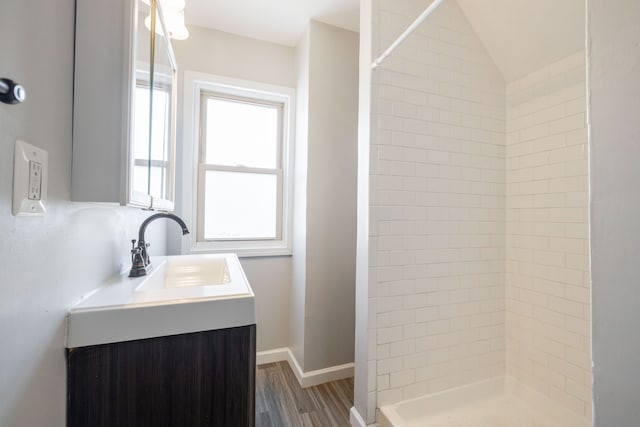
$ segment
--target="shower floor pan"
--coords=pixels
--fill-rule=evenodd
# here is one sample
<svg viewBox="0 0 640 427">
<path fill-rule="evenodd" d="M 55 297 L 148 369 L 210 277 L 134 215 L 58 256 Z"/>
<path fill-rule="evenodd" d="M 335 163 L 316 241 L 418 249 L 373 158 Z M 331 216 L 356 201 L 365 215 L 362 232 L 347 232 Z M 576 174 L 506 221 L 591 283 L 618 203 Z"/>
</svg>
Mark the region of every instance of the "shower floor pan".
<svg viewBox="0 0 640 427">
<path fill-rule="evenodd" d="M 500 377 L 398 403 L 380 408 L 379 427 L 582 427 L 587 426 L 588 422 L 553 403 L 545 397 L 529 390 L 528 397 L 533 397 L 535 404 L 534 408 L 512 393 L 504 390 L 522 390 L 513 382 L 506 380 L 508 384 L 505 388 L 505 377 Z"/>
</svg>

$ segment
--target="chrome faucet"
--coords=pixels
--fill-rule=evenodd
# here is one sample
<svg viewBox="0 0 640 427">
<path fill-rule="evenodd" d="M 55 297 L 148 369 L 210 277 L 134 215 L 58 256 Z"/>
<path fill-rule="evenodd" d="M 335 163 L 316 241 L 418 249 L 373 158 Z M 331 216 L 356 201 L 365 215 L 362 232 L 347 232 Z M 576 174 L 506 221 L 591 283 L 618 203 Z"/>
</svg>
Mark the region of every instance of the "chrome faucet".
<svg viewBox="0 0 640 427">
<path fill-rule="evenodd" d="M 152 268 L 147 249 L 150 245 L 145 242 L 145 232 L 148 225 L 153 221 L 160 218 L 172 219 L 181 226 L 183 235 L 189 234 L 189 230 L 183 220 L 179 217 L 170 213 L 157 213 L 147 218 L 140 226 L 137 244 L 135 239 L 132 240 L 132 247 L 131 251 L 132 257 L 132 266 L 128 277 L 137 277 L 146 275 Z"/>
</svg>

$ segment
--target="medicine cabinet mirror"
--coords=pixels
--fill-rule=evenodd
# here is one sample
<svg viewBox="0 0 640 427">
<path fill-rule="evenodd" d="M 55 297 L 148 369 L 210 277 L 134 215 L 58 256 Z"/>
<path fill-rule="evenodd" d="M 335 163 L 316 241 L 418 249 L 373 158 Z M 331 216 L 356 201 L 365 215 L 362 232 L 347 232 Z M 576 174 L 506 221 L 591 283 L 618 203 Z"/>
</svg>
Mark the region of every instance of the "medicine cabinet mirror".
<svg viewBox="0 0 640 427">
<path fill-rule="evenodd" d="M 175 162 L 176 92 L 177 68 L 170 40 L 163 24 L 162 7 L 158 0 L 112 0 L 105 2 L 78 0 L 76 19 L 76 55 L 75 59 L 72 197 L 76 201 L 115 202 L 128 206 L 167 211 L 173 210 L 175 194 Z"/>
</svg>

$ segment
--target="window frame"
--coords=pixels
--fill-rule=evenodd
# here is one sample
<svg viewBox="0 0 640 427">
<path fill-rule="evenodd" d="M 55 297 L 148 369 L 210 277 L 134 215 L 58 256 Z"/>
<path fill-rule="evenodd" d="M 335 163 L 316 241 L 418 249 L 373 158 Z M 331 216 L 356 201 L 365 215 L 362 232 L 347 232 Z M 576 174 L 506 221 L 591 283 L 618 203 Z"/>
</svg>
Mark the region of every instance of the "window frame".
<svg viewBox="0 0 640 427">
<path fill-rule="evenodd" d="M 171 149 L 169 141 L 169 146 L 165 147 L 166 160 L 141 159 L 136 157 L 133 151 L 131 155 L 132 159 L 132 167 L 135 172 L 135 167 L 144 166 L 148 168 L 147 179 L 147 188 L 145 192 L 135 191 L 135 193 L 147 195 L 151 195 L 151 173 L 150 169 L 153 167 L 158 167 L 162 168 L 161 190 L 161 194 L 165 194 L 165 198 L 173 197 L 172 185 L 168 176 L 170 172 L 170 163 L 169 159 Z M 164 113 L 170 119 L 165 122 L 167 129 L 164 130 L 167 134 L 169 131 L 171 116 L 171 98 L 174 96 L 171 90 L 165 90 L 166 88 L 158 84 L 154 84 L 153 90 L 160 90 L 167 93 L 168 101 Z M 151 84 L 148 73 L 143 73 L 138 71 L 134 90 L 140 88 L 144 88 L 150 91 L 152 90 Z M 161 197 L 154 197 L 158 200 L 161 200 Z"/>
<path fill-rule="evenodd" d="M 295 92 L 293 88 L 272 85 L 191 71 L 184 71 L 183 147 L 182 202 L 182 214 L 192 225 L 193 229 L 191 234 L 182 239 L 181 250 L 182 254 L 233 252 L 242 257 L 292 255 L 293 209 L 293 150 L 295 99 Z M 254 101 L 259 105 L 281 106 L 279 131 L 280 138 L 277 169 L 266 169 L 241 166 L 207 165 L 204 136 L 205 110 L 203 106 L 207 96 L 250 102 Z M 273 174 L 277 176 L 278 186 L 276 221 L 276 238 L 230 239 L 204 239 L 204 181 L 207 170 L 228 171 L 251 173 Z"/>
<path fill-rule="evenodd" d="M 200 106 L 199 151 L 198 202 L 198 209 L 197 238 L 199 242 L 282 240 L 282 230 L 283 178 L 282 157 L 284 141 L 283 135 L 284 113 L 285 107 L 284 102 L 277 102 L 270 100 L 264 100 L 253 97 L 237 96 L 216 92 L 201 90 L 200 95 Z M 206 174 L 208 171 L 227 172 L 233 172 L 276 176 L 277 191 L 276 196 L 275 237 L 264 237 L 218 238 L 207 239 L 204 235 L 205 226 L 204 222 L 205 216 L 205 189 Z M 273 108 L 278 111 L 276 158 L 275 168 L 263 168 L 243 166 L 233 166 L 207 163 L 207 129 L 201 124 L 206 122 L 207 109 L 206 104 L 209 99 L 214 99 Z"/>
</svg>

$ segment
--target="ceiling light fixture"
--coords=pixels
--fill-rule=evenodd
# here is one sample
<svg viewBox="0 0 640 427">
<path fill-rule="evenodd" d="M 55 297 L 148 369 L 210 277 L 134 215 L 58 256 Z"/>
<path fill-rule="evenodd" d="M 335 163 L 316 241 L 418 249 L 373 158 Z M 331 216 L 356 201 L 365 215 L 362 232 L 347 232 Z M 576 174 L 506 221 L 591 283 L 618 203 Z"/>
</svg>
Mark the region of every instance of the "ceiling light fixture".
<svg viewBox="0 0 640 427">
<path fill-rule="evenodd" d="M 184 16 L 185 0 L 160 0 L 164 21 L 167 27 L 167 32 L 170 38 L 178 40 L 184 40 L 188 38 L 189 32 L 184 23 Z M 156 33 L 163 35 L 162 26 L 159 19 L 156 24 Z M 145 18 L 145 25 L 150 31 L 151 27 L 151 17 L 150 15 Z M 142 0 L 145 4 L 150 4 L 150 0 Z"/>
</svg>

